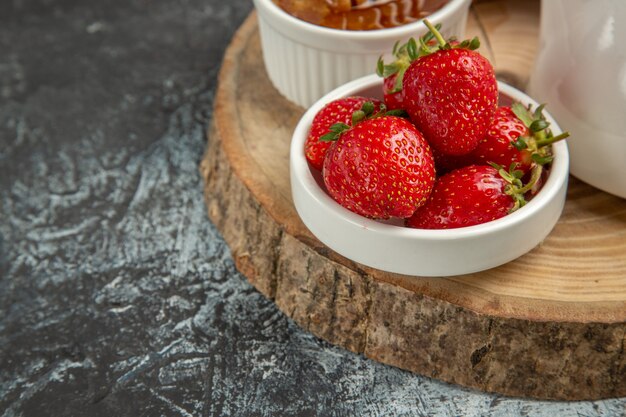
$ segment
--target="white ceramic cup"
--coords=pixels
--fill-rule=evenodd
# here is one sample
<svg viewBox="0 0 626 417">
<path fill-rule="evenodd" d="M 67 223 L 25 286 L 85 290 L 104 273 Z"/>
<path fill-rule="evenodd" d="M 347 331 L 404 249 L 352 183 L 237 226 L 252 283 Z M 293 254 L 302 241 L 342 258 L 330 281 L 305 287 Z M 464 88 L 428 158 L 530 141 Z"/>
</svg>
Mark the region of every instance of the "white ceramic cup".
<svg viewBox="0 0 626 417">
<path fill-rule="evenodd" d="M 540 48 L 529 84 L 529 94 L 539 101 L 547 103 L 551 113 L 572 136 L 568 139 L 572 175 L 604 191 L 626 198 L 626 0 L 542 0 L 541 8 Z"/>
<path fill-rule="evenodd" d="M 265 67 L 271 81 L 280 93 L 293 102 L 306 108 L 332 89 L 349 81 L 375 72 L 376 62 L 381 55 L 389 55 L 396 41 L 405 42 L 411 37 L 417 38 L 426 33 L 427 29 L 422 21 L 415 22 L 398 27 L 369 31 L 353 31 L 333 29 L 312 24 L 293 17 L 281 9 L 271 0 L 253 0 L 258 16 Z M 447 37 L 464 35 L 468 11 L 471 0 L 451 0 L 439 10 L 430 15 L 428 19 L 434 24 L 442 23 L 442 34 Z"/>
</svg>

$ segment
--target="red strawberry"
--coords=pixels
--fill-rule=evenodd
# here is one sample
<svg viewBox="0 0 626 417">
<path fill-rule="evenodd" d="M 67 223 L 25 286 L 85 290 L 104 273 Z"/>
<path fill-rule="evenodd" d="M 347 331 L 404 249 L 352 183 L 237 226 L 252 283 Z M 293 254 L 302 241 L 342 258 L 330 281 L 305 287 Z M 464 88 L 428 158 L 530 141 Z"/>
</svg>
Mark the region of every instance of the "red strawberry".
<svg viewBox="0 0 626 417">
<path fill-rule="evenodd" d="M 331 142 L 320 141 L 319 138 L 328 133 L 331 126 L 336 123 L 350 123 L 353 113 L 361 108 L 364 103 L 368 102 L 372 102 L 377 110 L 382 102 L 375 99 L 356 96 L 335 100 L 329 103 L 320 110 L 314 117 L 309 134 L 305 143 L 305 155 L 310 164 L 318 170 L 322 169 L 324 158 Z"/>
<path fill-rule="evenodd" d="M 437 175 L 441 176 L 455 169 L 463 167 L 469 165 L 473 165 L 469 161 L 469 157 L 472 154 L 458 156 L 452 155 L 443 154 L 436 149 L 431 147 L 433 154 Z"/>
<path fill-rule="evenodd" d="M 404 99 L 403 90 L 396 90 L 396 81 L 399 74 L 396 73 L 384 78 L 383 83 L 383 88 L 384 102 L 387 108 L 391 110 L 404 109 Z"/>
<path fill-rule="evenodd" d="M 485 57 L 472 50 L 478 47 L 479 40 L 465 41 L 455 47 L 445 42 L 437 30 L 426 20 L 424 21 L 440 43 L 439 49 L 412 62 L 404 74 L 403 82 L 404 102 L 405 108 L 412 120 L 434 148 L 444 154 L 453 155 L 461 155 L 469 153 L 478 145 L 478 141 L 483 137 L 495 113 L 498 97 L 497 85 L 493 67 Z"/>
<path fill-rule="evenodd" d="M 531 188 L 530 184 L 522 187 L 520 179 L 523 174 L 519 171 L 508 173 L 487 165 L 470 165 L 450 172 L 439 178 L 427 203 L 416 211 L 407 221 L 407 226 L 415 228 L 430 229 L 444 229 L 464 227 L 483 223 L 500 218 L 524 204 L 523 194 Z"/>
<path fill-rule="evenodd" d="M 518 141 L 521 136 L 523 141 L 531 136 L 531 132 L 509 107 L 499 107 L 485 135 L 478 143 L 477 147 L 469 154 L 457 156 L 444 154 L 433 148 L 433 152 L 438 175 L 461 167 L 475 164 L 480 165 L 486 165 L 491 162 L 508 168 L 515 162 L 516 168 L 521 170 L 525 173 L 530 171 L 532 164 L 532 153 L 526 146 L 524 142 Z M 520 143 L 524 143 L 522 150 L 517 148 Z"/>
<path fill-rule="evenodd" d="M 438 175 L 454 169 L 473 164 L 484 165 L 491 163 L 510 168 L 515 163 L 515 169 L 520 170 L 524 173 L 529 173 L 535 163 L 545 164 L 550 161 L 548 145 L 567 137 L 569 133 L 565 132 L 557 137 L 552 136 L 547 123 L 543 118 L 542 111 L 544 106 L 540 106 L 533 114 L 520 103 L 515 103 L 510 107 L 500 107 L 496 110 L 496 114 L 485 136 L 480 140 L 478 145 L 473 151 L 466 155 L 456 156 L 442 154 L 433 148 L 433 153 Z"/>
<path fill-rule="evenodd" d="M 416 41 L 412 37 L 407 43 L 400 45 L 398 41 L 393 47 L 392 54 L 395 60 L 389 64 L 385 64 L 382 56 L 378 61 L 376 72 L 379 76 L 384 78 L 383 83 L 383 87 L 384 103 L 389 110 L 404 109 L 404 94 L 402 88 L 404 73 L 413 61 L 426 54 L 431 53 L 428 47 L 435 46 L 437 42 L 433 33 L 429 31 L 424 36 L 420 38 L 420 45 L 426 45 L 426 49 L 419 49 Z M 451 40 L 449 44 L 455 46 L 460 44 L 455 40 Z M 438 31 L 441 27 L 440 23 L 435 26 Z"/>
<path fill-rule="evenodd" d="M 333 143 L 327 154 L 323 169 L 324 182 L 330 195 L 341 205 L 354 212 L 370 218 L 408 217 L 425 202 L 434 184 L 434 166 L 432 154 L 426 141 L 420 132 L 408 120 L 393 116 L 382 116 L 362 121 L 341 133 L 337 141 Z"/>
<path fill-rule="evenodd" d="M 385 65 L 382 55 L 378 60 L 376 72 L 379 76 L 384 78 L 383 83 L 383 96 L 386 107 L 393 110 L 398 109 L 403 109 L 404 96 L 402 89 L 402 82 L 404 73 L 412 61 L 418 57 L 414 53 L 414 48 L 409 48 L 410 41 L 405 44 L 401 45 L 397 41 L 394 46 L 392 52 L 394 60 L 391 64 Z M 416 42 L 413 39 L 413 44 Z"/>
<path fill-rule="evenodd" d="M 496 110 L 495 116 L 485 135 L 479 142 L 478 146 L 471 154 L 470 159 L 472 163 L 479 164 L 485 164 L 492 162 L 502 166 L 508 167 L 515 162 L 516 168 L 526 172 L 530 171 L 532 164 L 532 152 L 526 147 L 519 149 L 515 146 L 519 138 L 530 138 L 531 132 L 519 118 L 518 118 L 510 107 L 501 107 Z"/>
</svg>

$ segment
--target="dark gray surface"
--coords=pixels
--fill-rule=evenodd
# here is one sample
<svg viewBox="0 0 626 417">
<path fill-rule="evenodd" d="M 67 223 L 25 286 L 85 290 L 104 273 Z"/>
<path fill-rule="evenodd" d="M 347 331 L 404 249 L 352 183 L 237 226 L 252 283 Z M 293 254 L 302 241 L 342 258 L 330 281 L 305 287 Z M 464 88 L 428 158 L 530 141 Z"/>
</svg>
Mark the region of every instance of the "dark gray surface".
<svg viewBox="0 0 626 417">
<path fill-rule="evenodd" d="M 470 391 L 378 364 L 327 344 L 300 330 L 257 292 L 235 270 L 227 247 L 207 218 L 197 166 L 202 155 L 221 55 L 233 33 L 252 7 L 247 1 L 221 2 L 214 0 L 117 0 L 94 2 L 71 0 L 3 0 L 0 5 L 0 416 L 51 416 L 330 415 L 363 416 L 396 415 L 429 416 L 479 415 L 608 416 L 625 415 L 626 399 L 573 403 L 525 401 Z"/>
</svg>

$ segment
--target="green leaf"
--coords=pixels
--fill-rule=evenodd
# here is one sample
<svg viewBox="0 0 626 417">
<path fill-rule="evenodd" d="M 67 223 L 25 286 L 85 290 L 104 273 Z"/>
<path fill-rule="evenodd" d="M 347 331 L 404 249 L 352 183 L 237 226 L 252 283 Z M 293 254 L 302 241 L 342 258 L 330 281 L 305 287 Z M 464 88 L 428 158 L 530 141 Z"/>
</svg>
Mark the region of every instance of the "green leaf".
<svg viewBox="0 0 626 417">
<path fill-rule="evenodd" d="M 390 110 L 385 113 L 385 115 L 390 116 L 394 116 L 398 117 L 407 118 L 409 117 L 408 113 L 405 110 L 401 109 L 393 109 L 395 110 Z"/>
<path fill-rule="evenodd" d="M 546 103 L 542 103 L 541 105 L 536 108 L 533 115 L 535 120 L 539 119 L 543 119 L 544 118 L 542 113 L 544 108 L 546 107 Z"/>
<path fill-rule="evenodd" d="M 471 50 L 475 50 L 479 48 L 480 46 L 480 41 L 478 37 L 474 37 L 470 42 L 469 45 L 469 49 Z"/>
<path fill-rule="evenodd" d="M 521 136 L 519 138 L 511 143 L 516 149 L 521 151 L 522 150 L 528 148 L 528 144 L 525 138 Z"/>
<path fill-rule="evenodd" d="M 535 120 L 528 126 L 530 130 L 534 132 L 538 132 L 543 130 L 549 127 L 549 123 L 546 121 L 542 119 L 537 119 L 539 120 Z"/>
<path fill-rule="evenodd" d="M 552 156 L 548 155 L 541 155 L 537 153 L 532 154 L 532 156 L 534 162 L 540 165 L 544 165 L 548 164 L 552 162 L 554 158 Z"/>
<path fill-rule="evenodd" d="M 408 46 L 408 42 L 401 45 L 400 46 L 396 52 L 395 56 L 397 57 L 395 58 L 400 58 L 404 56 L 408 56 L 407 48 Z"/>
<path fill-rule="evenodd" d="M 382 55 L 378 58 L 376 69 L 376 74 L 380 77 L 384 77 L 384 66 L 385 68 L 384 61 Z"/>
<path fill-rule="evenodd" d="M 509 210 L 509 214 L 524 206 L 527 203 L 522 194 L 516 193 L 512 195 L 514 202 L 514 206 Z"/>
<path fill-rule="evenodd" d="M 402 90 L 404 74 L 405 74 L 407 68 L 402 68 L 398 73 L 395 80 L 394 84 L 394 88 L 392 92 L 394 93 Z"/>
<path fill-rule="evenodd" d="M 344 123 L 335 123 L 329 127 L 329 133 L 322 135 L 319 139 L 320 141 L 325 142 L 336 141 L 342 133 L 350 128 L 350 126 Z M 354 114 L 353 117 L 354 119 Z"/>
<path fill-rule="evenodd" d="M 339 134 L 331 132 L 330 132 L 324 135 L 319 138 L 319 141 L 324 142 L 330 142 L 338 140 Z"/>
<path fill-rule="evenodd" d="M 515 115 L 523 122 L 526 127 L 530 128 L 530 126 L 533 122 L 534 121 L 531 114 L 529 112 L 527 108 L 525 107 L 520 103 L 517 102 L 512 104 L 511 108 Z"/>
<path fill-rule="evenodd" d="M 399 40 L 395 42 L 392 49 L 392 54 L 395 56 L 397 54 L 399 45 L 400 45 L 400 41 Z"/>
<path fill-rule="evenodd" d="M 414 38 L 410 38 L 408 42 L 407 43 L 407 52 L 410 60 L 412 61 L 418 57 L 417 44 Z"/>
<path fill-rule="evenodd" d="M 364 103 L 363 104 L 361 108 L 361 109 L 365 114 L 367 116 L 371 115 L 374 112 L 375 108 L 375 107 L 373 103 L 374 102 L 368 101 Z"/>
<path fill-rule="evenodd" d="M 350 126 L 344 123 L 339 122 L 332 125 L 331 126 L 329 129 L 331 132 L 340 133 L 350 128 Z"/>
<path fill-rule="evenodd" d="M 492 162 L 488 162 L 488 164 L 497 170 L 500 170 L 504 168 L 500 165 L 496 163 Z"/>
<path fill-rule="evenodd" d="M 383 77 L 387 77 L 392 75 L 398 72 L 400 68 L 398 64 L 395 62 L 392 63 L 384 66 L 383 69 Z"/>
<path fill-rule="evenodd" d="M 514 183 L 515 178 L 501 166 L 498 165 L 493 163 L 489 163 L 495 168 L 498 169 L 498 172 L 501 177 L 510 184 Z"/>
</svg>

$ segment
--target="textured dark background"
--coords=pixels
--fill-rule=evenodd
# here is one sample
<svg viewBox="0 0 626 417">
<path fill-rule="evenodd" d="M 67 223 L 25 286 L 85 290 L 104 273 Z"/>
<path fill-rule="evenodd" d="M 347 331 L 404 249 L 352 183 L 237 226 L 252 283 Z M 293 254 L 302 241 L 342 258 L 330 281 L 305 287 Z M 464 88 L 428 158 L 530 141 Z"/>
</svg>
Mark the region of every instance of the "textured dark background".
<svg viewBox="0 0 626 417">
<path fill-rule="evenodd" d="M 393 415 L 431 416 L 480 415 L 607 416 L 626 415 L 626 399 L 573 403 L 527 401 L 470 391 L 378 364 L 327 344 L 300 330 L 255 291 L 235 269 L 227 247 L 207 218 L 197 166 L 202 155 L 221 56 L 232 34 L 252 8 L 250 1 L 186 0 L 119 0 L 97 1 L 59 0 L 0 0 L 0 416 L 132 416 L 307 415 L 368 416 Z"/>
</svg>

